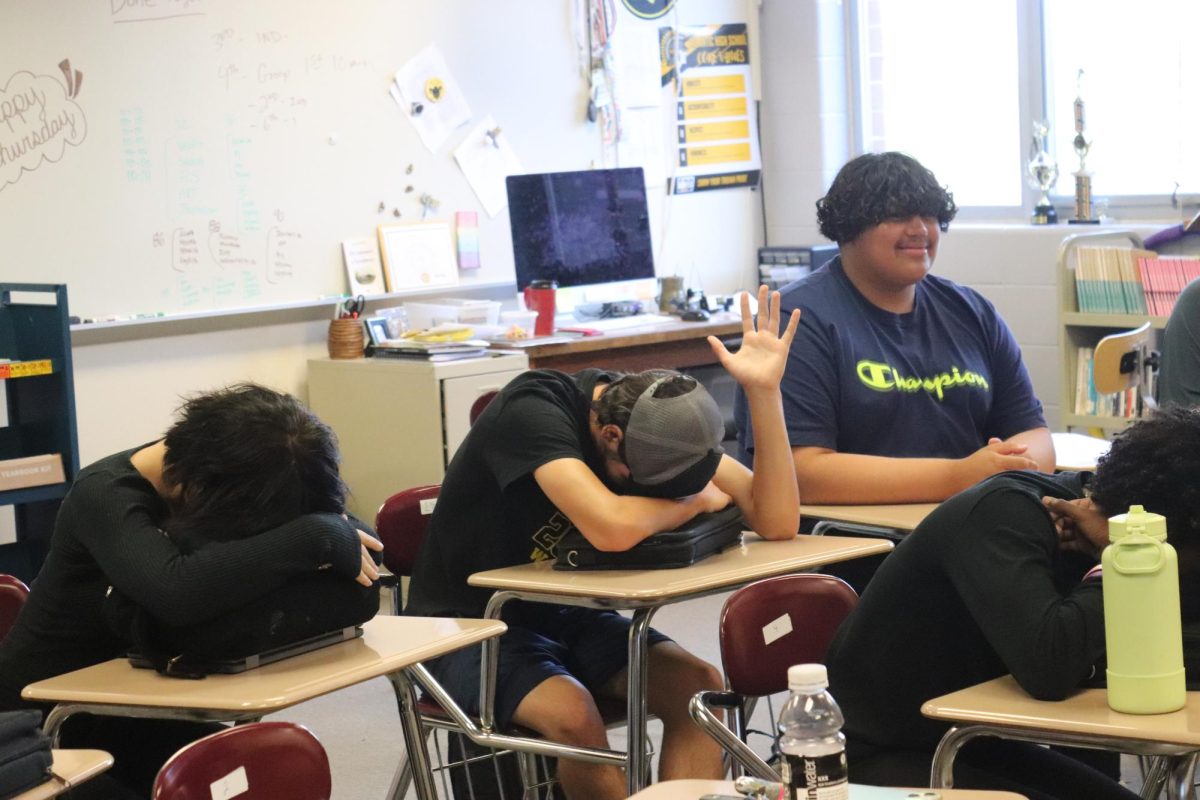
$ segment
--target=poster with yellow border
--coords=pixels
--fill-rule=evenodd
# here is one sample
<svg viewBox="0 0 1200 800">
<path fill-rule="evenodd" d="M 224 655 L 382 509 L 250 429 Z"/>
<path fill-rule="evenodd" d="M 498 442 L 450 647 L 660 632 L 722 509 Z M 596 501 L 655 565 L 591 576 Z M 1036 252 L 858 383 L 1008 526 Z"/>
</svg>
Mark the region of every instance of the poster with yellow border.
<svg viewBox="0 0 1200 800">
<path fill-rule="evenodd" d="M 672 134 L 673 174 L 670 181 L 671 194 L 683 194 L 724 188 L 757 187 L 761 172 L 761 158 L 752 88 L 748 31 L 745 23 L 659 28 L 661 82 L 664 90 L 671 94 Z"/>
</svg>

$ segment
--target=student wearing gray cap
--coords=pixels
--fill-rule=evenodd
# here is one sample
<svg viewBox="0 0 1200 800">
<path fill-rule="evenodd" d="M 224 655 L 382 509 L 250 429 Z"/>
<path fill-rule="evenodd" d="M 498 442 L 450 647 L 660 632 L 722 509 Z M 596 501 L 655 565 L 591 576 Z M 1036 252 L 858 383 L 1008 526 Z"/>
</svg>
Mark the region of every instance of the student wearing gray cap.
<svg viewBox="0 0 1200 800">
<path fill-rule="evenodd" d="M 691 377 L 661 370 L 625 375 L 591 369 L 572 375 L 537 369 L 519 376 L 501 391 L 478 419 L 449 466 L 412 578 L 406 613 L 417 615 L 481 617 L 491 591 L 468 586 L 467 577 L 479 571 L 552 558 L 560 538 L 574 527 L 601 550 L 627 550 L 655 532 L 675 528 L 698 514 L 737 503 L 751 528 L 768 540 L 791 538 L 799 527 L 799 499 L 784 428 L 779 384 L 799 316 L 794 313 L 780 336 L 779 298 L 760 287 L 757 330 L 746 295 L 742 296 L 743 344 L 735 354 L 710 336 L 715 355 L 745 391 L 758 441 L 753 472 L 722 451 L 723 417 L 708 392 Z M 498 725 L 519 724 L 555 741 L 590 747 L 609 747 L 594 696 L 624 697 L 629 621 L 616 612 L 511 601 L 503 611 L 510 630 L 502 637 L 495 712 Z M 722 688 L 720 672 L 654 630 L 650 633 L 648 707 L 665 725 L 659 773 L 662 779 L 720 777 L 720 749 L 687 718 L 687 702 L 697 690 Z M 623 798 L 626 782 L 618 768 L 565 759 L 559 761 L 559 779 L 569 798 Z M 448 655 L 428 665 L 455 700 L 472 712 L 478 712 L 479 648 Z"/>
</svg>

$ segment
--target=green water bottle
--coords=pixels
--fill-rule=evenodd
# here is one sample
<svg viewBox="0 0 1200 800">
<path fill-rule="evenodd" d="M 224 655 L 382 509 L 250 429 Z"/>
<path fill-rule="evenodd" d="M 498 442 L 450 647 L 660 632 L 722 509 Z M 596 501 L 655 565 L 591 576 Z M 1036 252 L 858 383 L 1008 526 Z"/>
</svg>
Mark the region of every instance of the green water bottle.
<svg viewBox="0 0 1200 800">
<path fill-rule="evenodd" d="M 1137 714 L 1167 713 L 1182 708 L 1186 701 L 1177 559 L 1175 550 L 1167 541 L 1166 520 L 1162 515 L 1146 512 L 1141 505 L 1133 505 L 1127 513 L 1109 519 L 1109 544 L 1102 553 L 1107 662 L 1107 693 L 1109 706 L 1116 711 Z"/>
</svg>

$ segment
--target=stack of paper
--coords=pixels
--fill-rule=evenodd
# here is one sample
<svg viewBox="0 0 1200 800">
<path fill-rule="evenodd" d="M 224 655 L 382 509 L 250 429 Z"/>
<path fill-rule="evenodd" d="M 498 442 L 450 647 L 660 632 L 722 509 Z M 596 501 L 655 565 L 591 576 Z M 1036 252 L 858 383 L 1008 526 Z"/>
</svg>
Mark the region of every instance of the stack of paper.
<svg viewBox="0 0 1200 800">
<path fill-rule="evenodd" d="M 434 362 L 441 362 L 482 356 L 488 351 L 487 341 L 472 339 L 454 342 L 422 342 L 409 339 L 401 340 L 390 340 L 375 346 L 374 355 L 378 357 L 390 357 L 416 359 Z"/>
</svg>

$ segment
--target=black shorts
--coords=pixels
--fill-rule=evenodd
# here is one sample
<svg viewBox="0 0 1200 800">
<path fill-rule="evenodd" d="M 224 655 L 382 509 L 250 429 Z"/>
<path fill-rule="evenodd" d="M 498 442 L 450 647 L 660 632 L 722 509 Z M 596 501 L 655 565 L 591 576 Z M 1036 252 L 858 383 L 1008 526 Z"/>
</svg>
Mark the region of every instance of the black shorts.
<svg viewBox="0 0 1200 800">
<path fill-rule="evenodd" d="M 507 728 L 517 707 L 527 694 L 543 681 L 556 675 L 571 675 L 594 694 L 607 684 L 619 671 L 628 666 L 628 638 L 631 620 L 613 611 L 515 601 L 509 601 L 501 616 L 510 628 L 500 638 L 499 659 L 494 710 L 496 725 L 502 729 Z M 478 716 L 481 654 L 483 649 L 478 644 L 449 654 L 425 665 L 456 702 L 469 714 Z M 671 640 L 654 629 L 649 629 L 648 646 Z"/>
</svg>

